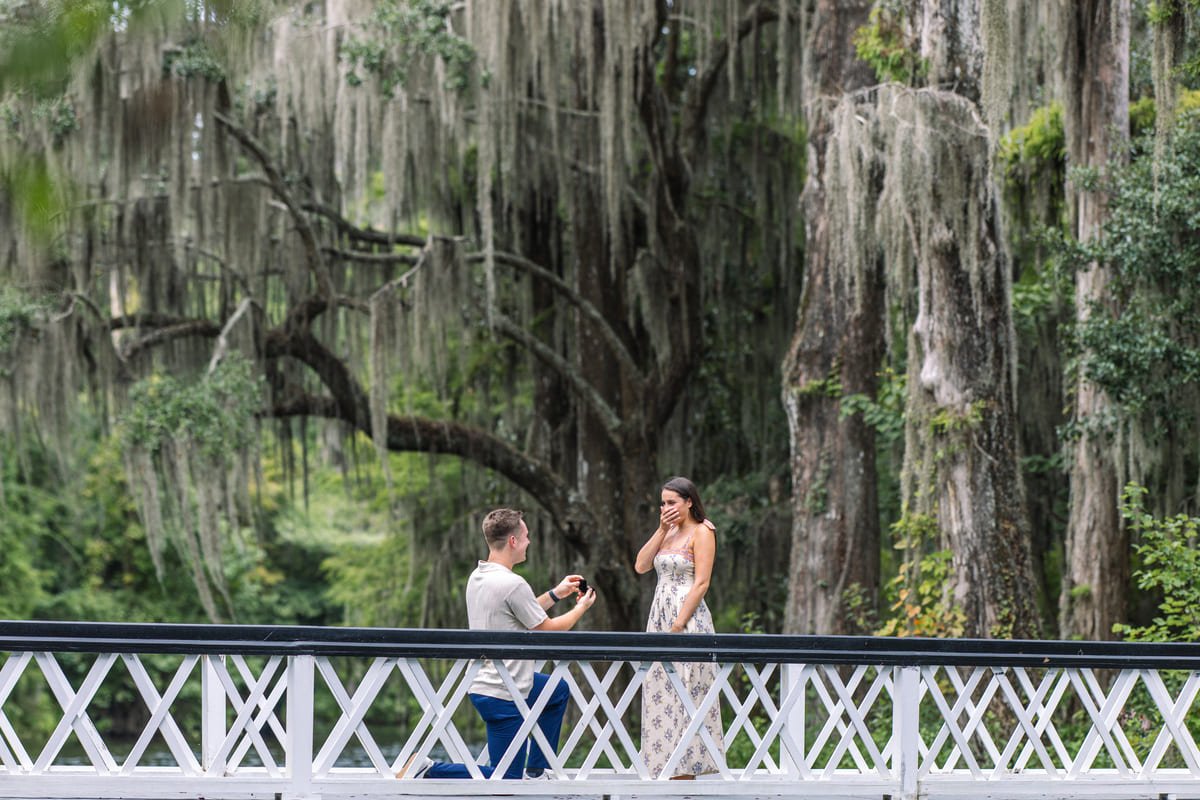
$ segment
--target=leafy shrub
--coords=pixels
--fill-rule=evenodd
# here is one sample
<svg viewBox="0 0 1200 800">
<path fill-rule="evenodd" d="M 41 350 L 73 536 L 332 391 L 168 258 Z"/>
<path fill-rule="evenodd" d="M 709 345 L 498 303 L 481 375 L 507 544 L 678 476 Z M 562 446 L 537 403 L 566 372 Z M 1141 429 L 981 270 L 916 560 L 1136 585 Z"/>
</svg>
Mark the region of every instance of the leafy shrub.
<svg viewBox="0 0 1200 800">
<path fill-rule="evenodd" d="M 1140 589 L 1162 592 L 1157 616 L 1146 626 L 1114 625 L 1114 631 L 1132 640 L 1150 642 L 1185 641 L 1200 641 L 1200 552 L 1197 548 L 1200 519 L 1182 514 L 1160 520 L 1145 511 L 1142 501 L 1147 489 L 1132 483 L 1126 487 L 1122 497 L 1121 512 L 1132 532 L 1142 539 L 1135 549 L 1143 565 L 1133 573 Z"/>
<path fill-rule="evenodd" d="M 905 16 L 902 8 L 893 3 L 886 3 L 875 8 L 870 12 L 868 24 L 858 29 L 852 39 L 858 58 L 871 65 L 880 81 L 910 84 L 927 73 L 929 66 L 927 59 L 921 59 L 913 49 L 914 43 L 905 34 L 903 25 Z"/>
</svg>

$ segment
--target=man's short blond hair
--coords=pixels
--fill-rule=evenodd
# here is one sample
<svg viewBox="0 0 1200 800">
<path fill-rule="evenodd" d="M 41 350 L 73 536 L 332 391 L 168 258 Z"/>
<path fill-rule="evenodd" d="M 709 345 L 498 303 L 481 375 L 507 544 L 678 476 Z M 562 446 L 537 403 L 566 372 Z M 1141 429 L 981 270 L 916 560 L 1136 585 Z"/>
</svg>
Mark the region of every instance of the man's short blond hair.
<svg viewBox="0 0 1200 800">
<path fill-rule="evenodd" d="M 484 535 L 490 550 L 498 550 L 503 548 L 509 537 L 518 534 L 523 517 L 523 512 L 515 509 L 502 508 L 491 511 L 485 518 L 482 525 Z"/>
</svg>

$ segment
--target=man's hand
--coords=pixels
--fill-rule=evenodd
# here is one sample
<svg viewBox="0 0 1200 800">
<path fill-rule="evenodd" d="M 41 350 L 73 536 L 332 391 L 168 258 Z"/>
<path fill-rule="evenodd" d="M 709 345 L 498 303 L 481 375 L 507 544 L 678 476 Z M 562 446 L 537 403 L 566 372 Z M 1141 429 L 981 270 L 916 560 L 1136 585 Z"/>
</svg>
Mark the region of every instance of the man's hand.
<svg viewBox="0 0 1200 800">
<path fill-rule="evenodd" d="M 578 589 L 579 583 L 582 579 L 582 575 L 572 574 L 564 577 L 560 583 L 554 587 L 553 592 L 554 596 L 560 599 L 564 599 L 570 594 L 579 594 Z"/>
<path fill-rule="evenodd" d="M 530 630 L 545 631 L 566 631 L 571 629 L 596 600 L 596 594 L 594 590 L 589 588 L 587 592 L 580 596 L 575 605 L 568 611 L 556 617 L 549 617 Z M 576 578 L 580 576 L 568 576 L 563 583 L 572 578 Z"/>
</svg>

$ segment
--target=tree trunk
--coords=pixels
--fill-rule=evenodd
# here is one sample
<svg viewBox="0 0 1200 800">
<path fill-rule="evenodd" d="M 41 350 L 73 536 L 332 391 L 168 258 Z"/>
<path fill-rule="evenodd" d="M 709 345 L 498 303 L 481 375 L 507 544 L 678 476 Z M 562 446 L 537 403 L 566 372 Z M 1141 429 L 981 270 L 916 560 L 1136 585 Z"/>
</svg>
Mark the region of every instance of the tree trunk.
<svg viewBox="0 0 1200 800">
<path fill-rule="evenodd" d="M 1063 638 L 1113 639 L 1112 626 L 1127 617 L 1129 540 L 1118 512 L 1119 492 L 1113 431 L 1104 429 L 1111 406 L 1105 394 L 1081 379 L 1075 386 L 1074 422 L 1081 434 L 1071 446 L 1070 503 L 1060 610 L 1060 627 Z M 1118 152 L 1119 143 L 1128 137 L 1129 0 L 1080 0 L 1066 5 L 1064 60 L 1066 96 L 1064 119 L 1069 165 L 1103 169 Z M 1068 198 L 1078 240 L 1096 237 L 1107 215 L 1106 198 L 1095 192 L 1075 192 Z M 1077 319 L 1086 318 L 1090 302 L 1103 298 L 1109 277 L 1107 268 L 1095 263 L 1077 276 L 1075 302 Z"/>
<path fill-rule="evenodd" d="M 868 66 L 856 59 L 850 43 L 855 30 L 867 22 L 871 3 L 821 0 L 804 21 L 802 89 L 809 112 L 808 174 L 802 200 L 806 220 L 805 281 L 795 336 L 783 365 L 783 400 L 790 430 L 792 480 L 792 544 L 784 632 L 795 634 L 851 634 L 842 602 L 846 592 L 855 586 L 877 600 L 880 548 L 875 456 L 875 433 L 858 414 L 842 419 L 840 405 L 842 395 L 863 394 L 873 398 L 884 351 L 883 264 L 879 257 L 858 258 L 846 251 L 848 219 L 826 194 L 827 165 L 835 156 L 831 106 L 857 102 L 848 92 L 870 82 Z M 869 207 L 869 198 L 855 198 Z"/>
<path fill-rule="evenodd" d="M 1040 634 L 1016 438 L 1015 351 L 1010 303 L 1012 274 L 997 232 L 995 197 L 989 176 L 986 132 L 974 103 L 957 95 L 926 90 L 894 93 L 880 90 L 878 118 L 890 121 L 883 225 L 888 238 L 911 243 L 917 282 L 917 316 L 909 337 L 907 437 L 904 502 L 907 510 L 936 519 L 944 547 L 952 552 L 950 587 L 953 601 L 965 614 L 964 636 L 1032 638 Z"/>
<path fill-rule="evenodd" d="M 639 593 L 632 562 L 634 552 L 629 525 L 628 471 L 636 468 L 636 461 L 648 459 L 653 470 L 656 452 L 630 452 L 586 406 L 581 406 L 575 434 L 579 459 L 576 471 L 579 490 L 597 516 L 601 529 L 587 535 L 593 542 L 586 559 L 587 580 L 595 585 L 601 598 L 593 608 L 594 627 L 604 630 L 636 630 L 640 622 Z M 622 319 L 625 312 L 619 301 L 624 298 L 624 288 L 614 284 L 617 276 L 611 266 L 606 233 L 599 218 L 588 220 L 584 207 L 594 208 L 604 200 L 582 186 L 573 200 L 582 207 L 573 216 L 582 222 L 576 226 L 578 290 L 602 311 L 606 319 Z M 621 370 L 609 349 L 605 347 L 593 322 L 577 314 L 576 330 L 578 368 L 612 408 L 622 408 Z"/>
</svg>

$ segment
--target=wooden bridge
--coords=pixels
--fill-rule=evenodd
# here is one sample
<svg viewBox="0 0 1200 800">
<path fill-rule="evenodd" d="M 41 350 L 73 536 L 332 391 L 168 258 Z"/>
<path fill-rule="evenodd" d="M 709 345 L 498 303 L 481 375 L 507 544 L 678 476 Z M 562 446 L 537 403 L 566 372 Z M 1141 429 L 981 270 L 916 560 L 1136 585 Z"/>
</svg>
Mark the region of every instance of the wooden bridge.
<svg viewBox="0 0 1200 800">
<path fill-rule="evenodd" d="M 619 797 L 992 798 L 1200 798 L 1200 711 L 1193 710 L 1200 687 L 1200 645 L 616 633 L 489 633 L 469 631 L 0 621 L 0 796 L 11 798 L 307 798 L 506 795 Z M 472 765 L 486 758 L 481 724 L 466 695 L 480 658 L 530 659 L 570 689 L 571 703 L 549 781 L 467 780 L 397 780 L 395 773 L 412 756 L 440 752 Z M 680 741 L 687 743 L 713 704 L 721 704 L 727 752 L 718 773 L 687 782 L 651 778 L 638 750 L 640 686 L 653 662 L 716 662 L 715 685 L 689 712 L 692 720 Z M 402 722 L 401 741 L 389 746 L 377 733 Z M 523 728 L 540 742 L 535 703 Z M 345 762 L 350 748 L 363 753 L 357 764 Z"/>
</svg>

